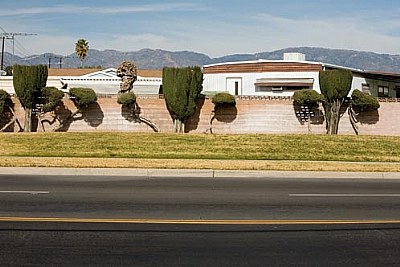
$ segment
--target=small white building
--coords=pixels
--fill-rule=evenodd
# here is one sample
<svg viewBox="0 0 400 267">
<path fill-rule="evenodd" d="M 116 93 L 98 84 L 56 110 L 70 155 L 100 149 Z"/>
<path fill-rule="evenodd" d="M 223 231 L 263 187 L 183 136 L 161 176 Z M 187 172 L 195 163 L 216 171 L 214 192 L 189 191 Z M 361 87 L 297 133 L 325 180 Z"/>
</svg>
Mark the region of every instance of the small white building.
<svg viewBox="0 0 400 267">
<path fill-rule="evenodd" d="M 333 69 L 347 69 L 352 71 L 353 75 L 353 81 L 351 94 L 353 90 L 358 89 L 377 97 L 400 98 L 400 73 L 383 73 L 366 71 L 323 63 L 306 61 L 304 54 L 296 53 L 286 53 L 283 60 L 264 60 L 232 62 L 208 65 L 203 67 L 204 78 L 203 89 L 203 94 L 211 94 L 226 91 L 233 95 L 244 96 L 260 96 L 283 97 L 289 97 L 293 95 L 295 91 L 303 89 L 312 89 L 320 93 L 319 80 L 319 71 Z"/>
<path fill-rule="evenodd" d="M 68 89 L 76 87 L 90 88 L 94 89 L 97 94 L 118 94 L 120 88 L 121 78 L 116 75 L 116 69 L 112 68 L 107 69 L 91 73 L 80 76 L 65 76 L 60 79 L 62 85 Z M 159 94 L 160 89 L 162 84 L 162 78 L 158 77 L 145 77 L 138 75 L 137 79 L 133 86 L 133 90 L 135 94 Z"/>
</svg>

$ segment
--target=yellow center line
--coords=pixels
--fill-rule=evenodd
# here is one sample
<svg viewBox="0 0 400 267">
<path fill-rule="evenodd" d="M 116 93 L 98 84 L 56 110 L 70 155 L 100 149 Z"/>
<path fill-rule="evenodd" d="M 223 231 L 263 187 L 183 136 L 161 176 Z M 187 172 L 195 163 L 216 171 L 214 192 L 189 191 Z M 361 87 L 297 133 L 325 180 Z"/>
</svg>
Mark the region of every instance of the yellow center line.
<svg viewBox="0 0 400 267">
<path fill-rule="evenodd" d="M 189 220 L 167 219 L 125 219 L 103 218 L 79 218 L 35 217 L 0 217 L 0 222 L 47 222 L 70 223 L 114 223 L 137 224 L 184 224 L 191 225 L 197 224 L 204 225 L 313 225 L 334 224 L 338 225 L 351 224 L 399 224 L 400 220 Z"/>
</svg>

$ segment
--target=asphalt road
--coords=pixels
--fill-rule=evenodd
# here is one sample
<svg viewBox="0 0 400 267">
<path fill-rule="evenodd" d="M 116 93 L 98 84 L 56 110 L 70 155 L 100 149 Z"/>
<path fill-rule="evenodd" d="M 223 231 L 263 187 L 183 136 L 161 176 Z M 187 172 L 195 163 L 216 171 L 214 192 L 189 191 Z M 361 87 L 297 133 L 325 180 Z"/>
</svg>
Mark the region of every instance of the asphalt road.
<svg viewBox="0 0 400 267">
<path fill-rule="evenodd" d="M 170 177 L 166 178 L 100 176 L 0 175 L 0 266 L 207 266 L 399 266 L 400 259 L 400 180 L 326 179 L 233 178 Z"/>
<path fill-rule="evenodd" d="M 258 220 L 383 220 L 400 219 L 400 180 L 388 180 L 298 179 L 260 178 L 165 178 L 99 176 L 36 176 L 0 175 L 0 217 L 44 217 L 105 218 L 203 220 L 233 220 L 237 219 Z"/>
</svg>

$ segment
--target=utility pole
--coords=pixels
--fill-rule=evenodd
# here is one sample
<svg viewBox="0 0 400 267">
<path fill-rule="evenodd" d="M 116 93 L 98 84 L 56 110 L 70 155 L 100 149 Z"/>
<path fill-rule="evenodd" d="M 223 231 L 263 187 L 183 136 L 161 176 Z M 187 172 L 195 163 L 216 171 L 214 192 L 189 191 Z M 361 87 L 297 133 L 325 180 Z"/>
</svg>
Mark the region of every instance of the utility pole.
<svg viewBox="0 0 400 267">
<path fill-rule="evenodd" d="M 6 32 L 0 27 L 3 31 L 3 33 L 0 33 L 0 37 L 2 38 L 2 42 L 1 57 L 1 63 L 0 70 L 3 70 L 4 68 L 4 51 L 5 39 L 11 39 L 13 42 L 13 49 L 12 53 L 14 57 L 15 53 L 14 55 L 15 40 L 15 36 L 22 36 L 35 35 L 37 34 L 23 33 L 10 33 Z"/>
<path fill-rule="evenodd" d="M 4 50 L 5 38 L 3 35 L 2 40 L 2 48 L 1 53 L 2 55 L 1 60 L 1 64 L 0 71 L 3 71 L 4 61 Z"/>
<path fill-rule="evenodd" d="M 54 59 L 58 59 L 59 61 L 59 67 L 61 70 L 62 66 L 62 61 L 64 57 L 62 56 L 49 56 L 48 59 L 48 68 L 51 68 L 51 60 Z"/>
</svg>

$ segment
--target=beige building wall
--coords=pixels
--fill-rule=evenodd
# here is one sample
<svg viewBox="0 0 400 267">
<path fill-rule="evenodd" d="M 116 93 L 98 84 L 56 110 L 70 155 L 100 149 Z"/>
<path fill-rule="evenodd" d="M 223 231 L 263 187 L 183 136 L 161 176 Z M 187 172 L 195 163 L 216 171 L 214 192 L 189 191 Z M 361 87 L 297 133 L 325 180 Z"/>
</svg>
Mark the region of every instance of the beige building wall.
<svg viewBox="0 0 400 267">
<path fill-rule="evenodd" d="M 298 117 L 299 110 L 294 107 L 292 100 L 276 100 L 253 98 L 238 99 L 236 108 L 225 109 L 217 112 L 216 116 L 213 122 L 213 132 L 217 134 L 244 134 L 248 133 L 273 134 L 325 134 L 325 124 L 322 109 L 316 111 L 310 123 L 301 121 Z M 89 132 L 107 132 L 111 131 L 136 132 L 154 132 L 151 128 L 143 123 L 139 123 L 130 116 L 128 111 L 122 109 L 115 96 L 107 98 L 98 98 L 98 105 L 94 105 L 84 112 L 82 117 L 78 116 L 64 131 L 78 132 L 82 131 Z M 358 117 L 360 135 L 400 135 L 400 102 L 380 102 L 381 106 L 378 112 L 370 112 Z M 141 116 L 151 121 L 159 128 L 160 132 L 173 132 L 173 126 L 172 120 L 165 104 L 165 100 L 155 96 L 138 97 L 138 103 L 141 109 Z M 203 99 L 198 102 L 198 112 L 187 122 L 186 131 L 190 133 L 202 133 L 209 132 L 209 118 L 213 105 L 209 99 Z M 344 113 L 341 119 L 339 130 L 339 134 L 355 135 L 350 123 L 348 114 Z M 65 117 L 76 109 L 70 100 L 64 100 L 65 109 L 58 112 Z M 50 131 L 56 126 L 57 122 L 51 123 L 54 119 L 49 115 L 43 118 L 46 131 Z M 15 108 L 20 122 L 23 123 L 24 113 L 18 100 L 14 98 Z M 42 131 L 40 126 L 37 131 Z"/>
</svg>

